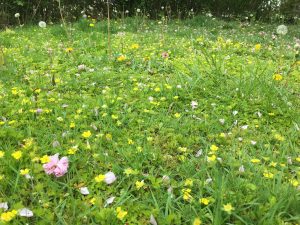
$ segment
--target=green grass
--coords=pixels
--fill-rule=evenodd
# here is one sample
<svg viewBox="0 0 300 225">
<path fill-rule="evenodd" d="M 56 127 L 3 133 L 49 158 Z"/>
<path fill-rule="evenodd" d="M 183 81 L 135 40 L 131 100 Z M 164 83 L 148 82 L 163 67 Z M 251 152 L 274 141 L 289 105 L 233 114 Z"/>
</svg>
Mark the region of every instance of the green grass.
<svg viewBox="0 0 300 225">
<path fill-rule="evenodd" d="M 72 24 L 71 40 L 63 28 L 57 25 L 49 26 L 45 29 L 33 26 L 0 32 L 0 43 L 4 50 L 5 64 L 0 67 L 0 183 L 0 202 L 8 202 L 9 211 L 18 210 L 25 207 L 33 211 L 34 216 L 30 218 L 13 216 L 11 224 L 149 224 L 151 214 L 159 224 L 192 224 L 198 218 L 205 224 L 271 224 L 300 224 L 300 183 L 299 118 L 300 63 L 295 47 L 295 39 L 300 37 L 298 26 L 289 26 L 289 34 L 272 39 L 272 33 L 276 33 L 277 25 L 255 24 L 244 26 L 237 22 L 227 22 L 201 17 L 183 21 L 173 21 L 166 25 L 154 21 L 129 19 L 122 25 L 121 21 L 112 21 L 112 57 L 107 56 L 106 31 L 105 22 L 99 22 L 93 27 L 89 27 L 90 22 L 84 21 Z M 68 172 L 60 178 L 45 174 L 41 160 L 44 155 L 50 156 L 57 153 L 70 159 Z M 95 176 L 113 171 L 118 180 L 109 185 L 104 182 L 96 183 Z M 117 218 L 117 206 L 128 213 L 123 219 Z M 28 168 L 33 179 L 27 179 L 19 170 Z M 10 155 L 16 151 L 22 151 L 22 156 L 18 161 Z M 79 187 L 87 187 L 90 193 L 86 197 L 80 193 Z M 106 199 L 115 196 L 114 202 L 105 207 Z M 224 210 L 226 203 L 235 208 L 229 213 Z M 81 135 L 86 131 L 90 131 L 92 135 L 86 139 Z M 202 198 L 208 198 L 208 206 L 198 201 Z M 138 188 L 135 182 L 144 180 L 144 186 Z M 77 151 L 72 155 L 69 149 L 78 145 Z M 282 80 L 274 80 L 274 74 L 281 74 Z M 169 57 L 165 59 L 160 55 L 168 51 Z M 197 107 L 192 110 L 191 101 L 197 102 Z M 118 61 L 120 55 L 126 56 L 124 61 Z M 65 48 L 73 48 L 73 52 L 67 53 Z M 3 224 L 4 210 L 0 209 L 1 216 Z M 79 70 L 78 66 L 84 64 L 85 70 Z M 128 168 L 132 169 L 132 174 L 125 174 Z M 213 144 L 219 148 L 211 150 Z M 266 35 L 259 34 L 262 30 Z"/>
</svg>

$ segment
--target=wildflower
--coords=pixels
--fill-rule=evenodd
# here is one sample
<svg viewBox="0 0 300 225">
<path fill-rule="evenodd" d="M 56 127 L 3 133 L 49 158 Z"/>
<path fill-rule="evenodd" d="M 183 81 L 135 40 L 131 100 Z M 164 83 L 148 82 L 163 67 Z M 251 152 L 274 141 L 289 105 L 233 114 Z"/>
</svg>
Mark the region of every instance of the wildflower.
<svg viewBox="0 0 300 225">
<path fill-rule="evenodd" d="M 111 197 L 107 199 L 104 207 L 106 207 L 108 205 L 112 204 L 115 198 L 116 197 Z"/>
<path fill-rule="evenodd" d="M 121 220 L 125 219 L 123 218 L 129 213 L 126 211 L 122 210 L 122 208 L 121 207 L 117 207 L 116 211 L 117 213 L 117 218 Z"/>
<path fill-rule="evenodd" d="M 264 177 L 270 179 L 272 179 L 274 176 L 274 174 L 270 172 L 266 171 L 263 173 L 263 175 Z"/>
<path fill-rule="evenodd" d="M 211 201 L 207 198 L 203 198 L 199 199 L 199 201 L 201 204 L 208 205 L 210 202 Z"/>
<path fill-rule="evenodd" d="M 23 208 L 18 211 L 19 216 L 24 217 L 33 217 L 33 212 L 29 209 L 27 208 Z"/>
<path fill-rule="evenodd" d="M 131 49 L 138 49 L 140 47 L 139 44 L 132 44 L 131 47 Z"/>
<path fill-rule="evenodd" d="M 0 151 L 0 158 L 3 158 L 5 154 L 3 151 Z"/>
<path fill-rule="evenodd" d="M 193 224 L 194 225 L 201 225 L 202 221 L 198 218 L 195 218 Z"/>
<path fill-rule="evenodd" d="M 117 59 L 118 62 L 122 62 L 126 60 L 126 57 L 124 55 L 120 55 Z"/>
<path fill-rule="evenodd" d="M 20 13 L 16 13 L 14 16 L 15 18 L 19 18 L 20 17 Z"/>
<path fill-rule="evenodd" d="M 92 23 L 89 24 L 90 27 L 94 27 L 96 25 Z"/>
<path fill-rule="evenodd" d="M 243 165 L 242 164 L 239 168 L 239 172 L 242 173 L 246 172 L 245 171 L 245 169 Z"/>
<path fill-rule="evenodd" d="M 19 160 L 22 156 L 22 152 L 20 151 L 16 151 L 11 154 L 13 158 L 16 158 L 14 159 Z"/>
<path fill-rule="evenodd" d="M 286 35 L 288 31 L 288 30 L 287 26 L 283 25 L 279 25 L 277 28 L 276 32 L 278 33 L 276 34 L 282 35 Z"/>
<path fill-rule="evenodd" d="M 67 151 L 69 155 L 73 155 L 77 152 L 78 148 L 78 146 L 74 146 L 69 149 L 67 150 L 69 151 Z"/>
<path fill-rule="evenodd" d="M 196 109 L 198 106 L 198 102 L 194 101 L 192 101 L 191 104 L 192 109 Z"/>
<path fill-rule="evenodd" d="M 92 131 L 86 131 L 82 133 L 82 137 L 84 138 L 88 138 L 92 135 L 91 132 Z"/>
<path fill-rule="evenodd" d="M 261 49 L 261 44 L 256 44 L 255 46 L 255 50 L 258 51 Z"/>
<path fill-rule="evenodd" d="M 213 162 L 217 159 L 216 155 L 213 154 L 213 155 L 207 157 L 207 162 Z"/>
<path fill-rule="evenodd" d="M 295 179 L 290 179 L 289 181 L 292 186 L 297 187 L 299 184 L 299 182 Z"/>
<path fill-rule="evenodd" d="M 256 159 L 251 159 L 251 162 L 254 163 L 260 163 L 260 160 L 255 158 Z"/>
<path fill-rule="evenodd" d="M 17 212 L 16 210 L 12 210 L 12 211 L 2 213 L 0 219 L 5 222 L 8 222 L 11 221 L 15 216 L 16 218 Z"/>
<path fill-rule="evenodd" d="M 223 206 L 223 210 L 229 214 L 231 214 L 231 213 L 235 208 L 229 203 L 224 205 Z"/>
<path fill-rule="evenodd" d="M 280 81 L 284 78 L 283 77 L 281 74 L 274 74 L 273 77 L 274 80 L 276 81 Z"/>
<path fill-rule="evenodd" d="M 57 177 L 61 177 L 62 176 L 66 173 L 67 173 L 68 167 L 68 159 L 67 157 L 63 157 L 60 159 L 59 160 L 59 155 L 58 153 L 50 157 L 50 162 L 47 162 L 49 163 L 43 165 L 44 171 L 49 175 L 53 174 Z"/>
<path fill-rule="evenodd" d="M 26 168 L 27 169 L 22 169 L 20 170 L 20 174 L 26 176 L 24 175 L 28 175 L 30 170 Z"/>
<path fill-rule="evenodd" d="M 286 139 L 284 137 L 279 134 L 275 134 L 274 137 L 274 138 L 279 141 L 283 141 Z"/>
<path fill-rule="evenodd" d="M 175 113 L 174 116 L 176 118 L 180 118 L 181 114 L 179 113 Z"/>
<path fill-rule="evenodd" d="M 138 190 L 144 186 L 145 185 L 144 180 L 140 181 L 136 181 L 135 186 L 136 184 L 136 187 Z"/>
<path fill-rule="evenodd" d="M 215 145 L 211 145 L 210 150 L 212 151 L 216 151 L 220 148 L 219 147 Z"/>
<path fill-rule="evenodd" d="M 50 157 L 46 155 L 45 155 L 41 158 L 40 159 L 41 163 L 45 164 L 46 163 L 50 162 Z"/>
<path fill-rule="evenodd" d="M 40 26 L 38 27 L 45 28 L 46 28 L 47 24 L 43 21 L 40 21 L 38 25 Z"/>
<path fill-rule="evenodd" d="M 95 177 L 95 181 L 99 183 L 100 182 L 101 182 L 105 179 L 105 175 L 99 174 L 101 175 L 99 175 Z"/>
<path fill-rule="evenodd" d="M 65 52 L 70 53 L 74 50 L 73 49 L 72 47 L 69 47 L 65 49 Z"/>
<path fill-rule="evenodd" d="M 78 66 L 78 71 L 81 71 L 86 70 L 86 66 L 83 64 L 79 65 Z"/>
<path fill-rule="evenodd" d="M 137 13 L 140 13 L 141 11 L 141 9 L 137 8 Z"/>
<path fill-rule="evenodd" d="M 186 186 L 193 186 L 193 180 L 189 178 L 187 179 L 186 180 L 184 184 Z"/>
<path fill-rule="evenodd" d="M 191 193 L 191 189 L 187 188 L 188 189 L 182 189 L 183 197 L 183 199 L 187 201 L 191 201 L 193 197 L 192 197 L 190 193 Z"/>
</svg>

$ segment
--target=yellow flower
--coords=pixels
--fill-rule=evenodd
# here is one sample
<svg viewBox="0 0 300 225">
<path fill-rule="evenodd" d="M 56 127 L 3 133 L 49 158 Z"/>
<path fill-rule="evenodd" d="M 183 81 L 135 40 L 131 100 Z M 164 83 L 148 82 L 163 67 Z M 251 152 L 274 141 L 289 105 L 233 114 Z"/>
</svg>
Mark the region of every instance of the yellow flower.
<svg viewBox="0 0 300 225">
<path fill-rule="evenodd" d="M 210 202 L 211 201 L 207 198 L 203 198 L 199 199 L 199 201 L 201 204 L 208 205 Z"/>
<path fill-rule="evenodd" d="M 26 168 L 27 169 L 21 169 L 20 172 L 21 175 L 25 175 L 29 174 L 29 172 L 30 170 Z"/>
<path fill-rule="evenodd" d="M 94 205 L 96 201 L 96 198 L 91 198 L 93 199 L 90 199 L 89 203 L 90 201 L 90 204 Z"/>
<path fill-rule="evenodd" d="M 191 193 L 191 189 L 187 188 L 188 189 L 183 189 L 182 191 L 183 195 L 183 199 L 187 201 L 191 201 L 193 197 L 192 197 L 190 193 Z"/>
<path fill-rule="evenodd" d="M 286 139 L 284 137 L 279 134 L 275 134 L 274 136 L 276 140 L 280 141 L 284 141 Z"/>
<path fill-rule="evenodd" d="M 69 127 L 71 128 L 75 128 L 75 122 L 71 122 Z"/>
<path fill-rule="evenodd" d="M 223 206 L 223 210 L 229 214 L 231 214 L 231 213 L 235 208 L 229 203 L 224 205 Z"/>
<path fill-rule="evenodd" d="M 4 175 L 0 175 L 0 182 L 4 177 Z"/>
<path fill-rule="evenodd" d="M 182 115 L 179 113 L 175 113 L 174 116 L 176 118 L 178 118 Z"/>
<path fill-rule="evenodd" d="M 138 49 L 140 47 L 139 44 L 132 44 L 131 47 L 131 49 Z"/>
<path fill-rule="evenodd" d="M 274 174 L 270 172 L 266 171 L 263 173 L 263 175 L 264 177 L 270 179 L 272 179 L 274 176 Z"/>
<path fill-rule="evenodd" d="M 111 118 L 115 120 L 119 118 L 118 117 L 117 115 L 112 115 Z"/>
<path fill-rule="evenodd" d="M 202 221 L 198 218 L 195 218 L 193 224 L 194 225 L 201 225 Z"/>
<path fill-rule="evenodd" d="M 77 152 L 78 148 L 77 146 L 74 146 L 69 149 L 67 150 L 69 151 L 67 151 L 69 155 L 73 155 Z"/>
<path fill-rule="evenodd" d="M 212 156 L 208 156 L 207 159 L 208 162 L 214 162 L 216 159 L 217 158 L 216 155 L 210 155 Z"/>
<path fill-rule="evenodd" d="M 189 178 L 187 179 L 186 180 L 184 184 L 186 186 L 193 186 L 193 180 Z"/>
<path fill-rule="evenodd" d="M 121 62 L 126 60 L 126 57 L 124 55 L 120 55 L 117 59 L 117 61 Z"/>
<path fill-rule="evenodd" d="M 220 148 L 219 147 L 215 145 L 211 145 L 210 150 L 212 151 L 216 151 Z"/>
<path fill-rule="evenodd" d="M 95 181 L 98 183 L 103 181 L 105 179 L 105 175 L 99 174 L 101 175 L 99 175 L 95 177 Z"/>
<path fill-rule="evenodd" d="M 82 137 L 87 138 L 88 138 L 92 135 L 90 131 L 86 131 L 82 133 Z"/>
<path fill-rule="evenodd" d="M 255 158 L 256 159 L 251 159 L 251 162 L 254 163 L 260 163 L 260 160 Z"/>
<path fill-rule="evenodd" d="M 121 220 L 125 219 L 124 218 L 128 213 L 128 212 L 121 209 L 121 207 L 117 207 L 116 211 L 117 213 L 117 218 Z"/>
<path fill-rule="evenodd" d="M 140 181 L 136 181 L 135 186 L 136 184 L 136 187 L 138 190 L 144 186 L 145 185 L 144 180 Z"/>
<path fill-rule="evenodd" d="M 156 92 L 160 92 L 161 89 L 158 87 L 157 87 L 153 90 Z"/>
<path fill-rule="evenodd" d="M 46 163 L 50 162 L 50 157 L 46 155 L 44 155 L 44 156 L 40 158 L 41 163 L 45 164 Z"/>
<path fill-rule="evenodd" d="M 274 80 L 279 81 L 283 79 L 283 76 L 280 74 L 274 74 L 273 77 Z"/>
<path fill-rule="evenodd" d="M 297 157 L 296 160 L 298 162 L 300 162 L 300 157 Z"/>
<path fill-rule="evenodd" d="M 73 50 L 73 48 L 71 47 L 69 47 L 64 50 L 68 53 L 71 53 Z"/>
<path fill-rule="evenodd" d="M 261 44 L 256 44 L 255 46 L 255 50 L 258 51 L 261 49 Z"/>
<path fill-rule="evenodd" d="M 14 157 L 17 161 L 18 160 L 22 157 L 22 152 L 20 151 L 15 151 L 15 152 L 11 154 L 13 158 Z"/>
<path fill-rule="evenodd" d="M 92 23 L 89 24 L 90 27 L 94 27 L 96 25 Z"/>
<path fill-rule="evenodd" d="M 17 215 L 17 211 L 16 210 L 12 210 L 12 211 L 2 213 L 0 219 L 5 222 L 9 222 L 10 221 Z"/>
<path fill-rule="evenodd" d="M 108 134 L 105 135 L 106 139 L 108 140 L 112 140 L 112 135 L 108 133 Z"/>
<path fill-rule="evenodd" d="M 292 179 L 288 181 L 292 184 L 292 186 L 296 187 L 300 184 L 299 183 L 296 179 Z"/>
<path fill-rule="evenodd" d="M 5 154 L 3 151 L 0 151 L 0 158 L 3 158 Z"/>
</svg>

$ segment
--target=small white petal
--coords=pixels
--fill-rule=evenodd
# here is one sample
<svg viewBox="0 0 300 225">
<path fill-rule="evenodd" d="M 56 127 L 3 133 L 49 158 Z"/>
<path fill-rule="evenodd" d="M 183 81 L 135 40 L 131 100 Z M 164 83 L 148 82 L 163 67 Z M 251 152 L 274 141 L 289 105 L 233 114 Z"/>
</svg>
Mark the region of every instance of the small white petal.
<svg viewBox="0 0 300 225">
<path fill-rule="evenodd" d="M 7 211 L 8 209 L 8 203 L 6 202 L 2 202 L 4 203 L 0 203 L 0 209 L 4 209 L 4 211 Z"/>
<path fill-rule="evenodd" d="M 26 208 L 21 209 L 19 211 L 19 215 L 23 217 L 32 217 L 33 216 L 33 212 L 30 210 Z"/>
<path fill-rule="evenodd" d="M 112 204 L 115 198 L 116 197 L 111 197 L 106 200 L 107 205 Z"/>
<path fill-rule="evenodd" d="M 105 174 L 105 176 L 104 180 L 107 184 L 111 184 L 117 179 L 114 173 L 113 172 L 109 172 Z"/>
<path fill-rule="evenodd" d="M 197 157 L 197 158 L 201 156 L 203 154 L 203 150 L 201 149 L 196 153 L 195 157 Z"/>
<path fill-rule="evenodd" d="M 80 188 L 80 190 L 81 194 L 86 195 L 90 194 L 90 193 L 87 187 L 84 187 Z"/>
<path fill-rule="evenodd" d="M 153 215 L 151 214 L 150 218 L 150 222 L 149 220 L 150 224 L 155 225 L 157 225 L 157 222 Z"/>
</svg>

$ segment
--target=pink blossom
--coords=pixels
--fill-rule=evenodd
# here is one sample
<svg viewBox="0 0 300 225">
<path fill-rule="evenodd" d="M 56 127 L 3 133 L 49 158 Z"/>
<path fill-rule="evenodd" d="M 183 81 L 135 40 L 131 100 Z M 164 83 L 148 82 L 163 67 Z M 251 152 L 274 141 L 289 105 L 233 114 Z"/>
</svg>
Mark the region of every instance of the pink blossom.
<svg viewBox="0 0 300 225">
<path fill-rule="evenodd" d="M 59 154 L 54 154 L 56 155 L 50 156 L 50 162 L 48 163 L 43 165 L 44 170 L 48 175 L 53 174 L 57 177 L 61 177 L 62 176 L 66 173 L 67 173 L 68 167 L 68 158 L 66 157 L 62 157 L 59 161 Z"/>
</svg>

